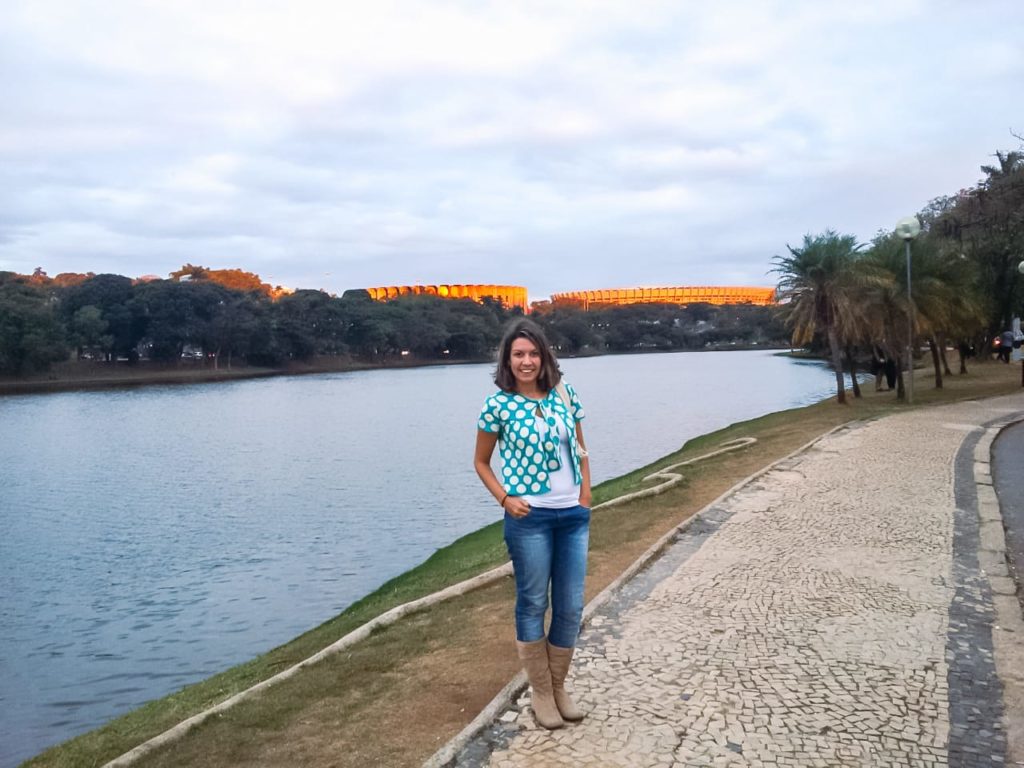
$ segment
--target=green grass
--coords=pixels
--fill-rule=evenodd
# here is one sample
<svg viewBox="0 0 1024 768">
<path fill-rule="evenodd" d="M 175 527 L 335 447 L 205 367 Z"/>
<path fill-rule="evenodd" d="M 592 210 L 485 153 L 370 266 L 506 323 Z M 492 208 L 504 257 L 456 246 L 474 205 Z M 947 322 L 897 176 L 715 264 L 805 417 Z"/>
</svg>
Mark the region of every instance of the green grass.
<svg viewBox="0 0 1024 768">
<path fill-rule="evenodd" d="M 139 708 L 99 728 L 55 747 L 26 763 L 31 766 L 98 766 L 184 720 L 310 656 L 389 609 L 447 587 L 507 561 L 499 520 L 441 549 L 416 568 L 394 578 L 329 621 L 251 661 Z M 864 399 L 843 407 L 831 401 L 742 422 L 690 440 L 675 453 L 594 488 L 595 504 L 645 486 L 641 479 L 655 469 L 716 449 L 728 439 L 756 436 L 758 444 L 686 468 L 684 482 L 664 495 L 597 512 L 592 527 L 592 569 L 620 570 L 683 513 L 692 512 L 744 477 L 835 426 L 853 420 L 869 419 L 906 409 L 888 393 L 875 394 L 868 385 Z M 424 618 L 410 617 L 380 631 L 373 640 L 391 648 L 386 654 L 368 654 L 361 662 L 360 691 L 348 692 L 369 706 L 395 686 L 394 671 L 419 649 L 442 641 L 425 639 Z M 949 377 L 945 390 L 933 390 L 929 379 L 919 373 L 915 407 L 970 398 L 978 398 L 1020 391 L 1020 372 L 1015 368 L 993 364 L 974 367 L 972 375 Z M 299 708 L 305 695 L 326 695 L 319 689 L 290 688 L 291 694 L 274 687 L 254 706 L 247 706 L 236 717 L 256 731 L 275 732 Z M 488 601 L 508 599 L 502 590 L 487 590 L 428 610 L 439 622 L 462 622 L 471 605 L 482 611 Z M 229 744 L 212 764 L 232 764 L 228 756 L 236 749 Z"/>
<path fill-rule="evenodd" d="M 101 727 L 48 750 L 28 762 L 26 766 L 75 766 L 100 765 L 184 720 L 272 676 L 314 654 L 346 634 L 394 607 L 441 590 L 507 562 L 507 553 L 502 536 L 502 524 L 499 520 L 457 540 L 436 552 L 420 565 L 388 581 L 372 593 L 354 603 L 336 617 L 261 656 L 162 698 L 148 703 Z M 594 488 L 595 504 L 642 486 L 640 480 L 656 463 L 599 485 Z"/>
</svg>

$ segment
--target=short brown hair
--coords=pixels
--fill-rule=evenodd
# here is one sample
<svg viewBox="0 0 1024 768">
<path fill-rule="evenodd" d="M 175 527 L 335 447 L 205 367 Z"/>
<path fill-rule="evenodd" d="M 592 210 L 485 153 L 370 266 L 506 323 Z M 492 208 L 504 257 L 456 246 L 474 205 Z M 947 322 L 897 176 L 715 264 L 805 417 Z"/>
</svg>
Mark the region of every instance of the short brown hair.
<svg viewBox="0 0 1024 768">
<path fill-rule="evenodd" d="M 504 391 L 513 393 L 516 389 L 516 380 L 512 371 L 510 360 L 512 343 L 519 338 L 525 338 L 536 346 L 541 355 L 541 369 L 537 379 L 538 387 L 546 392 L 550 392 L 561 380 L 562 374 L 554 355 L 541 327 L 529 319 L 517 318 L 510 323 L 499 345 L 497 365 L 494 377 L 495 384 Z"/>
</svg>

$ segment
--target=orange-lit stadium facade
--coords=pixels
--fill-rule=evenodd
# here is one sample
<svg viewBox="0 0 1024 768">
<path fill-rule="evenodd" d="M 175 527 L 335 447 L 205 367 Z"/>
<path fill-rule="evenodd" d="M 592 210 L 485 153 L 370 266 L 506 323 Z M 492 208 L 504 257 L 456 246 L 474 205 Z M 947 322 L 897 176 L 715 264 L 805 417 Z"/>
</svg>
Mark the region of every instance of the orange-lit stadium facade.
<svg viewBox="0 0 1024 768">
<path fill-rule="evenodd" d="M 643 288 L 591 290 L 552 294 L 552 304 L 572 304 L 588 310 L 592 307 L 641 303 L 657 303 L 680 304 L 705 303 L 720 305 L 746 303 L 763 306 L 775 304 L 775 292 L 774 288 L 723 286 L 678 286 Z"/>
<path fill-rule="evenodd" d="M 507 309 L 517 307 L 527 312 L 529 307 L 526 287 L 506 285 L 465 284 L 450 284 L 446 285 L 420 285 L 375 287 L 366 289 L 372 299 L 384 301 L 407 295 L 433 295 L 445 298 L 469 298 L 478 302 L 486 298 L 499 300 Z"/>
</svg>

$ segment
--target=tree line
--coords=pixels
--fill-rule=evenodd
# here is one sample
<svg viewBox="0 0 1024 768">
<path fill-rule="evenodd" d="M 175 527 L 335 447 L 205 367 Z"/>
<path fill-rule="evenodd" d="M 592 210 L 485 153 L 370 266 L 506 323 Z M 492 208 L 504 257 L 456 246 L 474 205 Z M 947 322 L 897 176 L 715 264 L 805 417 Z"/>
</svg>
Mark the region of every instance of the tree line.
<svg viewBox="0 0 1024 768">
<path fill-rule="evenodd" d="M 687 305 L 638 303 L 624 306 L 592 306 L 588 312 L 573 306 L 540 306 L 532 316 L 545 330 L 546 335 L 559 352 L 572 354 L 601 353 L 607 352 L 670 351 L 759 346 L 785 346 L 788 342 L 788 334 L 776 307 L 746 304 L 724 305 L 697 303 Z"/>
<path fill-rule="evenodd" d="M 782 307 L 641 304 L 592 308 L 541 304 L 533 314 L 563 354 L 692 349 L 738 345 L 812 345 L 827 349 L 837 373 L 839 400 L 846 400 L 842 373 L 868 354 L 905 365 L 905 349 L 929 345 L 938 387 L 950 371 L 944 357 L 947 340 L 961 346 L 961 370 L 969 348 L 985 348 L 1022 308 L 1024 282 L 1015 270 L 1024 256 L 1024 152 L 996 152 L 997 165 L 982 166 L 983 178 L 976 186 L 932 201 L 918 215 L 924 231 L 912 244 L 912 306 L 907 297 L 904 242 L 893 232 L 881 232 L 868 244 L 830 230 L 810 236 L 774 260 Z M 51 278 L 40 268 L 30 276 L 0 271 L 0 374 L 22 376 L 68 358 L 176 362 L 190 356 L 215 367 L 235 361 L 270 367 L 321 357 L 344 357 L 378 364 L 410 357 L 419 360 L 483 360 L 491 357 L 507 319 L 518 313 L 495 302 L 413 295 L 376 303 L 363 291 L 350 291 L 338 298 L 313 289 L 286 294 L 248 271 L 185 265 L 165 279 L 132 279 L 114 274 L 64 274 Z M 896 390 L 903 397 L 902 375 Z"/>
<path fill-rule="evenodd" d="M 168 279 L 133 280 L 116 274 L 63 274 L 51 279 L 40 269 L 30 276 L 0 271 L 0 374 L 20 376 L 46 370 L 52 363 L 73 359 L 137 362 L 141 360 L 174 363 L 191 358 L 216 368 L 236 362 L 271 367 L 328 357 L 383 364 L 399 360 L 487 360 L 495 350 L 506 322 L 521 311 L 507 309 L 497 300 L 446 299 L 427 295 L 405 296 L 386 302 L 373 301 L 365 291 L 349 291 L 337 298 L 317 289 L 282 294 L 250 273 L 185 265 Z M 780 343 L 786 334 L 769 307 L 636 305 L 589 312 L 567 306 L 534 313 L 561 353 L 570 354 L 699 348 L 717 344 Z"/>
<path fill-rule="evenodd" d="M 1012 317 L 1024 313 L 1024 281 L 1017 269 L 1024 256 L 1024 151 L 996 152 L 997 164 L 981 166 L 984 177 L 976 186 L 930 202 L 917 216 L 923 231 L 910 241 L 910 294 L 908 298 L 906 242 L 895 232 L 880 231 L 870 243 L 858 244 L 855 237 L 828 230 L 821 234 L 805 236 L 800 246 L 787 246 L 788 254 L 774 257 L 784 321 L 791 330 L 794 345 L 823 341 L 836 371 L 838 400 L 845 403 L 843 366 L 855 371 L 856 359 L 867 351 L 876 359 L 895 361 L 897 398 L 905 398 L 902 370 L 907 364 L 907 350 L 929 349 L 936 387 L 942 387 L 943 375 L 952 375 L 944 353 L 950 340 L 960 349 L 960 372 L 966 372 L 965 360 L 974 349 L 989 351 L 994 338 L 1010 327 Z M 854 394 L 860 396 L 854 375 Z"/>
<path fill-rule="evenodd" d="M 0 373 L 22 375 L 46 369 L 50 364 L 70 357 L 136 362 L 142 359 L 166 363 L 194 357 L 216 367 L 236 362 L 273 367 L 318 356 L 347 356 L 375 362 L 404 352 L 425 358 L 447 356 L 469 360 L 487 354 L 507 314 L 499 304 L 441 300 L 434 297 L 415 297 L 382 304 L 357 291 L 338 299 L 318 290 L 300 290 L 275 300 L 261 291 L 239 291 L 208 279 L 135 281 L 120 275 L 100 274 L 70 286 L 51 285 L 10 273 L 0 273 Z"/>
</svg>

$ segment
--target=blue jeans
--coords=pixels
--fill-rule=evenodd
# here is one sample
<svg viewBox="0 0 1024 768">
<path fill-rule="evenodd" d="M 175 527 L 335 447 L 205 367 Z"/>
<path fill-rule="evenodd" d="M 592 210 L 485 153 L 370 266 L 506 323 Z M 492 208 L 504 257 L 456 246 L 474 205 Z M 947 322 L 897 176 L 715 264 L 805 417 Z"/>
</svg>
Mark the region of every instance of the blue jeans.
<svg viewBox="0 0 1024 768">
<path fill-rule="evenodd" d="M 575 646 L 582 617 L 589 534 L 590 510 L 582 505 L 563 509 L 549 509 L 533 507 L 526 517 L 514 518 L 506 513 L 504 520 L 504 537 L 514 568 L 516 588 L 515 618 L 517 639 L 525 643 L 544 639 L 544 619 L 548 604 L 548 593 L 550 585 L 552 615 L 548 640 L 553 645 L 566 648 Z"/>
</svg>

